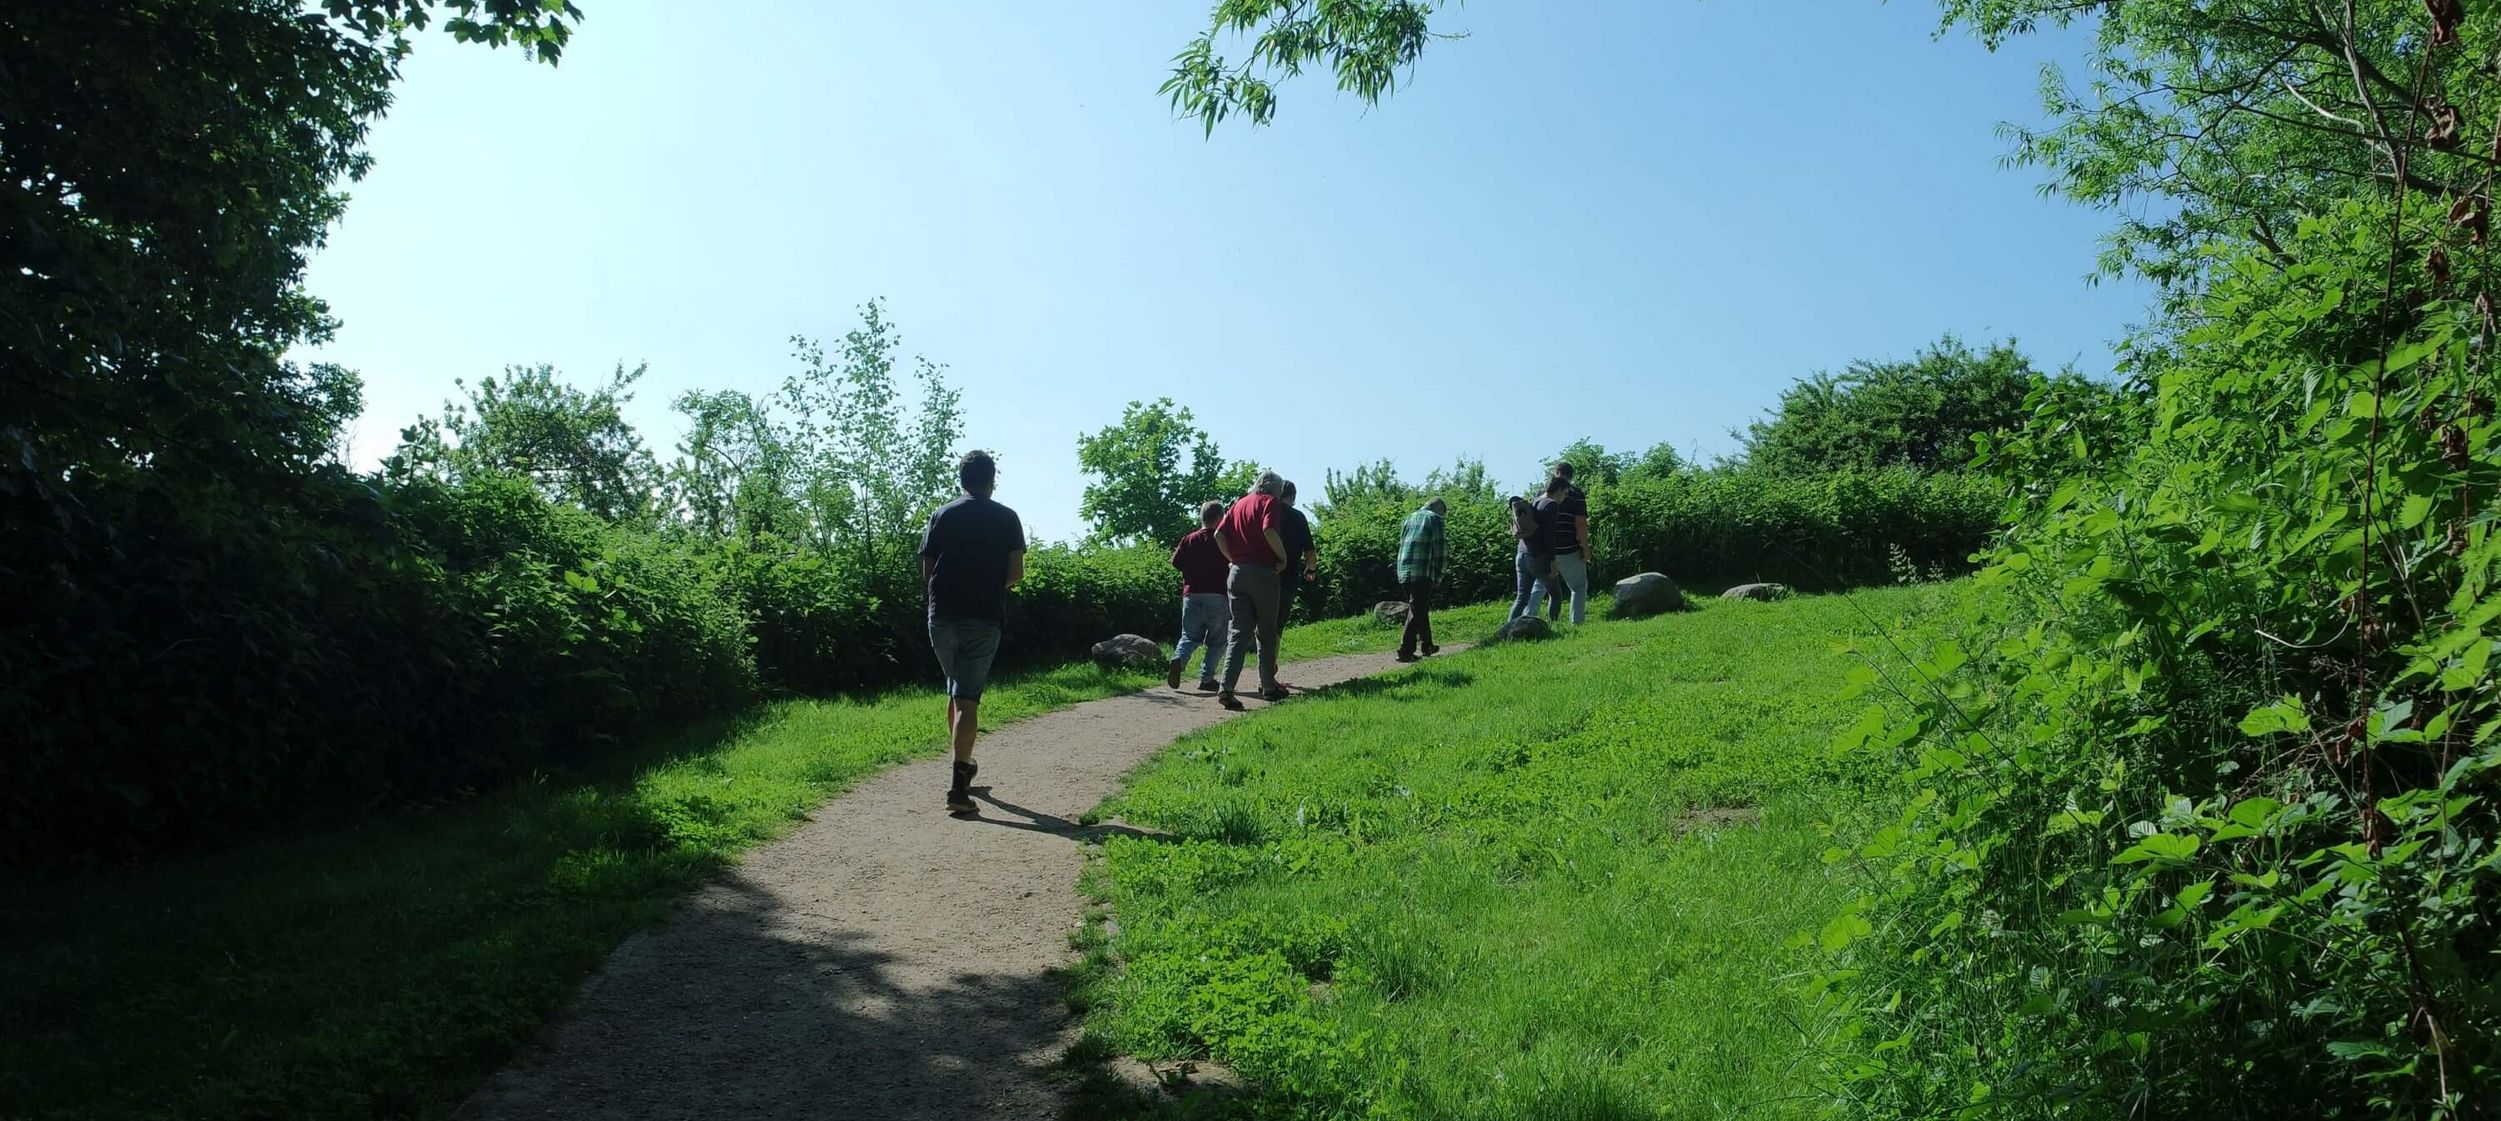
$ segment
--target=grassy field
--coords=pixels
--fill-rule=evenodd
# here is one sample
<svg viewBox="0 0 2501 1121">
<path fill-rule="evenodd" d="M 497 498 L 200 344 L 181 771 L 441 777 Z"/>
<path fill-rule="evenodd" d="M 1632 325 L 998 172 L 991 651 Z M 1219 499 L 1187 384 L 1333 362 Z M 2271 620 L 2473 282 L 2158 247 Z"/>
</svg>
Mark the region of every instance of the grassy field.
<svg viewBox="0 0 2501 1121">
<path fill-rule="evenodd" d="M 806 811 L 883 765 L 940 751 L 940 701 L 917 688 L 867 700 L 785 702 L 668 738 L 599 776 L 552 777 L 472 803 L 384 817 L 356 828 L 92 877 L 0 880 L 0 1084 L 0 1118 L 342 1118 L 439 1116 L 532 1035 L 621 939 L 665 914 L 672 899 L 744 849 L 783 831 Z M 1074 665 L 995 687 L 983 712 L 989 726 L 1147 684 L 1151 678 Z M 1283 646 L 1289 659 L 1386 648 L 1396 632 L 1362 620 L 1296 628 Z M 1452 637 L 1470 638 L 1499 620 L 1496 610 L 1453 612 Z"/>
<path fill-rule="evenodd" d="M 1551 1119 L 1801 1117 L 1816 1114 L 1819 1017 L 1797 978 L 1812 956 L 1805 939 L 1830 918 L 1842 894 L 1818 855 L 1830 842 L 1818 822 L 1883 795 L 1886 777 L 1830 749 L 1834 733 L 1869 702 L 1840 697 L 1849 669 L 1893 656 L 1878 631 L 1912 641 L 1952 606 L 1955 586 L 1930 586 L 1769 604 L 1709 602 L 1699 614 L 1591 625 L 1555 642 L 1475 650 L 1192 736 L 1157 758 L 1102 813 L 1170 836 L 1110 840 L 1088 878 L 1110 919 L 1095 926 L 1078 998 L 1089 1019 L 1079 1065 L 1119 1052 L 1154 1060 L 1214 1060 L 1248 1081 L 1248 1092 L 1139 1096 L 1096 1068 L 1079 1115 Z"/>
</svg>

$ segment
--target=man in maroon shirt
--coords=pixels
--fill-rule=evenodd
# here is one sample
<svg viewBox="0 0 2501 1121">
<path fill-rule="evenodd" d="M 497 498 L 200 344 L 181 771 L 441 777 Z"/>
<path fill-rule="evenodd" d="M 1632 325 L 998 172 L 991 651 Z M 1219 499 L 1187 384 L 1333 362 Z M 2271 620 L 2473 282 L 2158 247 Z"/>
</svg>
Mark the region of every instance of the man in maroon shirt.
<svg viewBox="0 0 2501 1121">
<path fill-rule="evenodd" d="M 1227 509 L 1223 502 L 1210 500 L 1202 505 L 1199 512 L 1201 528 L 1185 535 L 1172 554 L 1171 565 L 1182 573 L 1181 637 L 1168 667 L 1167 685 L 1177 691 L 1193 650 L 1203 644 L 1206 653 L 1198 684 L 1201 692 L 1214 692 L 1218 688 L 1217 671 L 1225 656 L 1230 615 L 1227 586 L 1230 567 L 1218 541 L 1217 528 Z"/>
<path fill-rule="evenodd" d="M 1249 493 L 1232 505 L 1218 526 L 1218 542 L 1231 565 L 1227 585 L 1230 603 L 1230 644 L 1218 702 L 1230 710 L 1243 707 L 1235 692 L 1248 644 L 1257 642 L 1260 696 L 1273 702 L 1287 695 L 1277 681 L 1277 645 L 1281 628 L 1281 577 L 1286 555 L 1277 500 L 1285 482 L 1273 472 L 1261 472 Z"/>
</svg>

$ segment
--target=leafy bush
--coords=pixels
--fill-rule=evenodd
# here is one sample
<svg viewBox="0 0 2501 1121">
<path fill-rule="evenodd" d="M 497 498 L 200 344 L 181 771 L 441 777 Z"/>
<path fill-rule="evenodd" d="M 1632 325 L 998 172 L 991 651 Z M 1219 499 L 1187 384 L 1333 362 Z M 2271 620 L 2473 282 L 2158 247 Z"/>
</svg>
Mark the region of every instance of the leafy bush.
<svg viewBox="0 0 2501 1121">
<path fill-rule="evenodd" d="M 1028 551 L 1025 580 L 1015 591 L 1000 657 L 1009 664 L 1035 664 L 1084 655 L 1093 643 L 1120 633 L 1138 633 L 1169 645 L 1178 629 L 1179 576 L 1169 565 L 1169 551 L 1157 547 L 1087 548 L 1042 544 Z"/>
<path fill-rule="evenodd" d="M 1950 333 L 1908 361 L 1856 361 L 1842 374 L 1817 373 L 1786 389 L 1768 418 L 1752 423 L 1741 435 L 1746 466 L 1786 474 L 1906 467 L 1926 471 L 1957 470 L 1971 463 L 1976 439 L 2017 427 L 2027 418 L 2030 395 L 2052 387 L 2065 394 L 2088 397 L 2112 391 L 2069 371 L 2052 377 L 2038 373 L 2010 339 L 1977 353 Z"/>
<path fill-rule="evenodd" d="M 1594 588 L 1641 571 L 1660 571 L 1690 585 L 1770 580 L 1807 588 L 1830 589 L 1890 582 L 1896 549 L 1923 571 L 1962 572 L 1995 530 L 2004 506 L 2005 484 L 1979 473 L 1925 473 L 1903 468 L 1787 476 L 1749 469 L 1687 469 L 1623 472 L 1612 480 L 1592 471 L 1589 478 Z M 1320 583 L 1311 600 L 1325 614 L 1354 614 L 1395 593 L 1394 569 L 1400 525 L 1429 494 L 1446 498 L 1451 563 L 1441 596 L 1450 603 L 1506 598 L 1514 594 L 1514 542 L 1506 501 L 1489 486 L 1409 487 L 1375 473 L 1363 487 L 1338 487 L 1319 513 Z"/>
<path fill-rule="evenodd" d="M 2492 954 L 2501 937 L 2491 782 L 2501 765 L 2501 693 L 2490 670 L 2501 606 L 2501 538 L 2493 534 L 2501 475 L 2485 320 L 2467 299 L 2394 309 L 2409 327 L 2384 362 L 2368 356 L 2389 217 L 2385 206 L 2348 205 L 2287 243 L 2296 264 L 2245 259 L 2217 271 L 2200 318 L 2156 373 L 2152 441 L 2096 476 L 2058 487 L 1990 558 L 1991 627 L 1924 668 L 1938 684 L 1909 723 L 1862 722 L 1852 735 L 1900 745 L 1913 799 L 1855 850 L 1875 879 L 1826 940 L 1849 949 L 1836 987 L 1856 1010 L 1859 1047 L 1847 1067 L 1853 1098 L 1880 1117 L 1973 1113 L 2268 1117 L 2295 1101 L 2312 1117 L 2447 1115 L 2488 1094 L 2501 1070 L 2501 1013 Z"/>
</svg>

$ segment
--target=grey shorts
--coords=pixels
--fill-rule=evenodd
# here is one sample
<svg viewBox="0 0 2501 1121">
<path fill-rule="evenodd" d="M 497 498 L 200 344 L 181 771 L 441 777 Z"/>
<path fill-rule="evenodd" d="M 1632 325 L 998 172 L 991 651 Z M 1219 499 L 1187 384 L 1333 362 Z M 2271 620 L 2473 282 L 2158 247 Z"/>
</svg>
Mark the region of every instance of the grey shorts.
<svg viewBox="0 0 2501 1121">
<path fill-rule="evenodd" d="M 930 643 L 947 681 L 947 695 L 960 700 L 978 700 L 986 687 L 1001 638 L 1001 624 L 985 620 L 932 616 L 929 621 Z"/>
</svg>

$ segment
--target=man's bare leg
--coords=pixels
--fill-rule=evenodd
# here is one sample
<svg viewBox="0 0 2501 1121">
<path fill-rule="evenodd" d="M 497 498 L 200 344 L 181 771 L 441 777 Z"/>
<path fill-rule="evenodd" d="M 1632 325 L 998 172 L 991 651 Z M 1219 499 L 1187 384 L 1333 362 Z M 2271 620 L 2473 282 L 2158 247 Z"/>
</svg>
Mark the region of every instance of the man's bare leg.
<svg viewBox="0 0 2501 1121">
<path fill-rule="evenodd" d="M 969 702 L 950 698 L 949 719 L 954 758 L 958 762 L 971 762 L 978 725 L 978 715 L 979 703 L 977 699 Z"/>
</svg>

